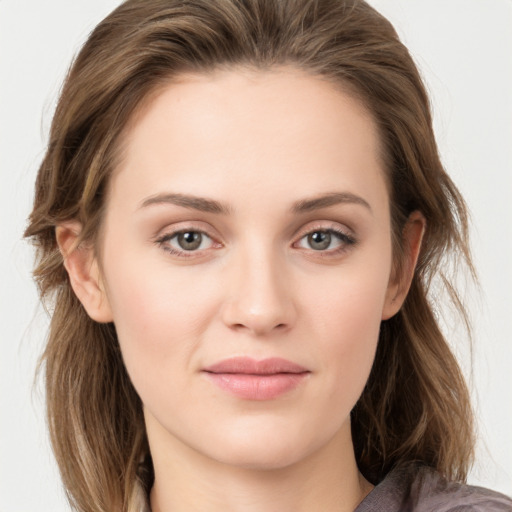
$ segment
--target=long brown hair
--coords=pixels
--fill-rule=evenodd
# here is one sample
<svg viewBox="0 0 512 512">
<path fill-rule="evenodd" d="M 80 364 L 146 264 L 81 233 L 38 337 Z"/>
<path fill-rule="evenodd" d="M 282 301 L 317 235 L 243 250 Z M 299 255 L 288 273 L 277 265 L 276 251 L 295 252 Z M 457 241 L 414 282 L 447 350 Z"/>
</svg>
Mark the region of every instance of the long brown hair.
<svg viewBox="0 0 512 512">
<path fill-rule="evenodd" d="M 448 276 L 442 274 L 443 262 L 449 258 L 461 260 L 472 269 L 467 240 L 467 216 L 464 201 L 441 165 L 433 132 L 428 97 L 415 65 L 390 23 L 366 3 L 359 0 L 127 0 L 97 26 L 78 55 L 66 79 L 52 124 L 48 148 L 37 177 L 34 206 L 25 236 L 32 237 L 39 251 L 35 275 L 43 299 L 51 303 L 51 327 L 41 366 L 45 369 L 48 420 L 52 444 L 71 503 L 78 511 L 134 511 L 141 506 L 152 483 L 152 468 L 140 401 L 125 371 L 113 324 L 98 324 L 89 318 L 71 288 L 55 238 L 55 225 L 72 218 L 83 224 L 82 240 L 94 243 L 101 224 L 106 187 L 117 160 L 123 131 L 148 94 L 183 72 L 206 72 L 222 67 L 250 66 L 259 69 L 285 64 L 328 79 L 356 95 L 371 112 L 380 132 L 391 200 L 393 247 L 396 264 L 400 266 L 402 229 L 411 211 L 418 210 L 426 217 L 427 229 L 411 288 L 400 313 L 382 323 L 375 363 L 364 391 L 351 416 L 355 453 L 361 472 L 375 484 L 395 465 L 417 461 L 435 468 L 448 478 L 465 479 L 473 454 L 473 420 L 467 388 L 458 365 L 440 329 L 429 295 L 433 278 L 443 283 L 465 319 L 465 312 Z"/>
</svg>

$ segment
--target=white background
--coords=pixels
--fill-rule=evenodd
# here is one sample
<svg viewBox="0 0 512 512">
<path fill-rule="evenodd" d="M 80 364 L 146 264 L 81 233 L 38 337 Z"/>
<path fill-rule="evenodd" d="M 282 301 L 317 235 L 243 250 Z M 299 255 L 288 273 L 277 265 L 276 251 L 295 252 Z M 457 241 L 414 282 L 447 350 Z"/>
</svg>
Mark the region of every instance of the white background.
<svg viewBox="0 0 512 512">
<path fill-rule="evenodd" d="M 469 481 L 512 494 L 512 317 L 512 2 L 508 0 L 371 0 L 372 4 L 392 21 L 420 67 L 431 93 L 437 135 L 444 163 L 467 199 L 473 216 L 472 235 L 474 255 L 481 279 L 482 293 L 471 298 L 471 315 L 475 324 L 474 368 L 471 381 L 477 413 L 481 424 L 477 463 Z M 30 208 L 36 171 L 43 154 L 52 114 L 61 82 L 72 57 L 91 29 L 119 2 L 115 0 L 0 0 L 0 326 L 0 512 L 50 511 L 59 512 L 68 510 L 47 439 L 43 408 L 43 395 L 39 387 L 32 388 L 36 361 L 43 345 L 47 323 L 46 315 L 38 305 L 36 290 L 31 280 L 32 250 L 21 238 Z M 455 350 L 467 361 L 468 346 L 462 335 L 453 335 Z"/>
</svg>

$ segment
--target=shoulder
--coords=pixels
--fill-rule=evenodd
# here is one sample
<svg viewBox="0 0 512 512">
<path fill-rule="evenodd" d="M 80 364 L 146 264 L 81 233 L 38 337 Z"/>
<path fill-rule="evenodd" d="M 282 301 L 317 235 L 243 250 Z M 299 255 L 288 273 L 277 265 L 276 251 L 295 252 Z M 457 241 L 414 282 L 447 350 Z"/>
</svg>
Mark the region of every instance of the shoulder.
<svg viewBox="0 0 512 512">
<path fill-rule="evenodd" d="M 355 512 L 375 512 L 379 511 L 392 512 L 512 512 L 512 500 L 506 496 L 488 489 L 448 481 L 432 469 L 424 466 L 409 466 L 407 467 L 394 469 L 374 489 L 357 508 Z"/>
<path fill-rule="evenodd" d="M 407 494 L 407 500 L 410 505 L 410 510 L 421 512 L 499 512 L 504 511 L 512 512 L 512 501 L 508 497 L 494 491 L 480 487 L 467 485 L 456 482 L 449 482 L 436 472 L 429 468 L 422 467 L 417 470 L 410 482 Z"/>
</svg>

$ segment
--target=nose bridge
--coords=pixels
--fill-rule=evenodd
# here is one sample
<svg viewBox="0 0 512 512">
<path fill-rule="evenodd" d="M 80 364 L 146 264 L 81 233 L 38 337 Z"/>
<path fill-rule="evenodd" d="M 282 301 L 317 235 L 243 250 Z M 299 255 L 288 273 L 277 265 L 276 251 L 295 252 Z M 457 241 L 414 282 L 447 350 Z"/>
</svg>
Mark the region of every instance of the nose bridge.
<svg viewBox="0 0 512 512">
<path fill-rule="evenodd" d="M 282 330 L 294 323 L 295 311 L 291 289 L 289 275 L 284 258 L 268 239 L 264 242 L 259 239 L 248 240 L 237 249 L 232 262 L 227 295 L 224 310 L 224 322 L 232 328 L 243 329 L 259 335 L 268 333 L 277 328 Z"/>
</svg>

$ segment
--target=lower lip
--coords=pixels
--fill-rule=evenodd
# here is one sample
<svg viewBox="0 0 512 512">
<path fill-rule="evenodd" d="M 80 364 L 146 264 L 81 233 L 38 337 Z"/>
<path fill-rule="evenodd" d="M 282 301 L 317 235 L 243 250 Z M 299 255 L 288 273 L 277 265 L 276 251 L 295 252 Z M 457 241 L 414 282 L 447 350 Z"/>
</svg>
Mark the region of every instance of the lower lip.
<svg viewBox="0 0 512 512">
<path fill-rule="evenodd" d="M 217 373 L 205 372 L 205 375 L 215 384 L 220 388 L 233 394 L 241 398 L 249 400 L 270 400 L 278 397 L 293 390 L 305 379 L 309 372 L 295 373 L 281 373 L 266 375 L 245 374 Z"/>
</svg>

